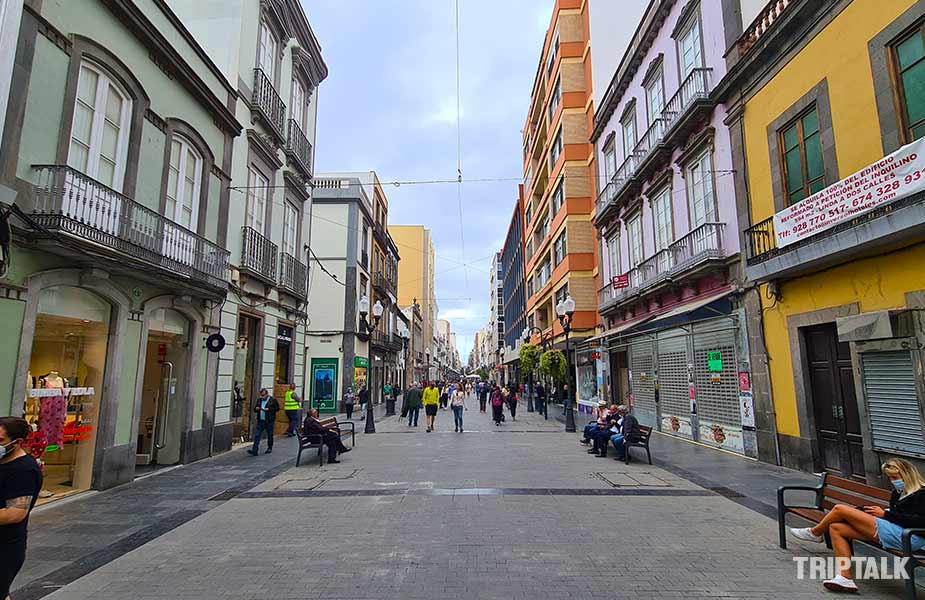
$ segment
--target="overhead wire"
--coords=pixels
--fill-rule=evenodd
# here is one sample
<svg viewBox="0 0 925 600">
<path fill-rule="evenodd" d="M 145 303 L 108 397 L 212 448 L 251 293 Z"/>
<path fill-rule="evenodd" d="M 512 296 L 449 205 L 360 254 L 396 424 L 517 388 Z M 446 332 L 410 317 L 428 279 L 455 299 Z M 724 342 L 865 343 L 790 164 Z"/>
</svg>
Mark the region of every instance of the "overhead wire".
<svg viewBox="0 0 925 600">
<path fill-rule="evenodd" d="M 456 49 L 456 104 L 457 138 L 457 200 L 460 232 L 461 258 L 465 261 L 465 246 L 462 189 L 463 176 L 462 167 L 461 142 L 461 87 L 460 82 L 461 78 L 460 57 L 460 30 L 459 7 L 459 0 L 455 0 L 455 27 Z M 464 275 L 466 287 L 468 290 L 468 271 L 464 271 Z"/>
</svg>

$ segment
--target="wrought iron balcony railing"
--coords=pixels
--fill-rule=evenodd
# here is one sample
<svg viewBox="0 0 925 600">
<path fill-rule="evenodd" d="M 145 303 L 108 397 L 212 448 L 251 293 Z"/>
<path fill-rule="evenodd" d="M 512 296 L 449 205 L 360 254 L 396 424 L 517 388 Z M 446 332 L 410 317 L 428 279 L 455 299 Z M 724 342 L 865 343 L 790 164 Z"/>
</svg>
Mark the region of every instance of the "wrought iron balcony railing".
<svg viewBox="0 0 925 600">
<path fill-rule="evenodd" d="M 695 68 L 685 79 L 677 91 L 666 105 L 662 113 L 662 117 L 667 123 L 666 131 L 677 124 L 695 102 L 709 98 L 711 90 L 712 68 Z"/>
<path fill-rule="evenodd" d="M 64 165 L 39 165 L 34 167 L 37 175 L 34 187 L 35 195 L 32 219 L 46 229 L 64 232 L 100 246 L 114 250 L 168 271 L 221 288 L 227 288 L 229 253 L 224 249 L 151 209 L 72 168 Z"/>
<path fill-rule="evenodd" d="M 240 265 L 241 269 L 247 270 L 259 278 L 269 283 L 276 284 L 276 275 L 278 247 L 267 238 L 251 227 L 246 226 L 242 228 L 242 248 Z"/>
<path fill-rule="evenodd" d="M 307 138 L 301 128 L 295 120 L 291 119 L 288 122 L 288 135 L 286 147 L 286 152 L 296 163 L 306 177 L 312 178 L 312 147 L 311 143 Z"/>
<path fill-rule="evenodd" d="M 294 257 L 287 253 L 282 253 L 280 259 L 280 269 L 279 286 L 285 290 L 290 292 L 301 298 L 307 297 L 307 267 Z"/>
<path fill-rule="evenodd" d="M 271 80 L 261 68 L 254 68 L 254 85 L 252 95 L 252 109 L 258 112 L 265 120 L 268 126 L 281 142 L 285 137 L 285 105 L 280 97 Z"/>
<path fill-rule="evenodd" d="M 381 271 L 377 271 L 373 277 L 373 285 L 381 290 L 392 293 L 394 295 L 396 292 L 396 287 L 394 278 Z"/>
</svg>

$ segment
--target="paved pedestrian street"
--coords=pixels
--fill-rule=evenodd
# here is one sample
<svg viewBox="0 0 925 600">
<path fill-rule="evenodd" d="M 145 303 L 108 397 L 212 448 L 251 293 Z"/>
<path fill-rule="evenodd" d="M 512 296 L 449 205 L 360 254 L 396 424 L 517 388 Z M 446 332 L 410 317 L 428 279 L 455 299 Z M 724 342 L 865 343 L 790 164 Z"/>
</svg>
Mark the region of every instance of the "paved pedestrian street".
<svg viewBox="0 0 925 600">
<path fill-rule="evenodd" d="M 415 599 L 496 598 L 812 598 L 829 596 L 818 581 L 797 580 L 793 556 L 826 550 L 794 543 L 788 551 L 777 548 L 775 523 L 763 513 L 672 472 L 670 456 L 658 456 L 659 449 L 686 454 L 685 474 L 696 446 L 653 444 L 660 466 L 587 456 L 576 435 L 563 433 L 560 421 L 526 413 L 497 427 L 475 408 L 465 413 L 467 431 L 454 434 L 451 412 L 440 411 L 433 434 L 392 417 L 379 421 L 377 435 L 359 435 L 356 450 L 342 457 L 342 463 L 320 467 L 310 458 L 297 468 L 280 460 L 294 456 L 291 440 L 279 440 L 274 454 L 249 457 L 241 450 L 40 511 L 33 523 L 28 569 L 35 581 L 18 580 L 14 599 L 46 597 L 52 600 L 114 599 Z M 227 491 L 201 490 L 213 499 L 195 499 L 196 481 L 188 480 L 187 502 L 173 501 L 185 520 L 167 511 L 162 519 L 177 524 L 132 549 L 113 534 L 106 561 L 90 572 L 58 562 L 59 577 L 69 572 L 83 576 L 42 587 L 53 554 L 43 530 L 54 529 L 75 545 L 97 511 L 112 510 L 111 496 L 139 488 L 165 506 L 157 485 L 195 468 L 201 481 L 213 470 L 222 475 Z M 869 597 L 901 597 L 901 582 L 858 582 Z M 234 470 L 241 471 L 244 483 L 234 482 Z M 89 528 L 87 538 L 103 535 Z"/>
</svg>

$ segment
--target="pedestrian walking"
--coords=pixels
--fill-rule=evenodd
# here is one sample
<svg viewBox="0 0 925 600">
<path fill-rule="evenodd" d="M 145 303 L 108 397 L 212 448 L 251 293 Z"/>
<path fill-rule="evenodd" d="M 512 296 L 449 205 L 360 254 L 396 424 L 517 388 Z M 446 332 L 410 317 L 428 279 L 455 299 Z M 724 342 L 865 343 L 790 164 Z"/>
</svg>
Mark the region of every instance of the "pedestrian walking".
<svg viewBox="0 0 925 600">
<path fill-rule="evenodd" d="M 517 386 L 513 386 L 509 392 L 507 399 L 507 402 L 511 416 L 512 416 L 512 420 L 516 421 L 516 416 L 518 400 L 518 390 Z"/>
<path fill-rule="evenodd" d="M 0 528 L 0 598 L 9 599 L 10 589 L 15 578 L 25 562 L 29 513 L 34 506 L 42 486 L 43 477 L 36 459 L 21 447 L 31 431 L 30 425 L 23 419 L 16 417 L 0 417 L 0 497 L 4 507 Z"/>
<path fill-rule="evenodd" d="M 368 390 L 366 387 L 365 383 L 360 384 L 360 389 L 358 395 L 361 411 L 364 412 L 368 403 L 370 399 Z M 361 416 L 358 418 L 362 418 L 362 414 Z"/>
<path fill-rule="evenodd" d="M 383 387 L 383 399 L 386 403 L 392 399 L 393 389 L 390 383 L 386 383 Z"/>
<path fill-rule="evenodd" d="M 348 386 L 345 394 L 344 395 L 344 404 L 346 415 L 348 420 L 352 418 L 356 397 L 351 386 Z"/>
<path fill-rule="evenodd" d="M 279 405 L 277 401 L 274 397 L 270 396 L 266 388 L 262 388 L 259 393 L 259 397 L 254 408 L 254 412 L 257 416 L 254 434 L 253 447 L 247 452 L 253 456 L 257 456 L 259 452 L 259 446 L 261 438 L 265 433 L 267 439 L 267 447 L 265 454 L 271 453 L 273 446 L 273 433 L 277 413 L 279 410 Z"/>
<path fill-rule="evenodd" d="M 537 383 L 534 387 L 534 402 L 536 411 L 542 414 L 546 415 L 546 391 L 542 383 Z"/>
<path fill-rule="evenodd" d="M 423 405 L 422 389 L 421 389 L 420 385 L 413 385 L 406 393 L 407 412 L 408 420 L 408 426 L 417 427 L 420 410 Z"/>
<path fill-rule="evenodd" d="M 299 427 L 300 421 L 299 417 L 302 407 L 302 400 L 295 391 L 297 386 L 293 383 L 289 383 L 289 389 L 285 392 L 284 401 L 284 410 L 289 422 L 286 433 L 286 437 L 292 437 L 296 435 Z"/>
<path fill-rule="evenodd" d="M 488 382 L 480 384 L 478 393 L 479 401 L 480 412 L 485 414 L 487 405 L 488 398 L 490 391 L 489 386 L 487 383 Z"/>
<path fill-rule="evenodd" d="M 496 426 L 499 426 L 503 419 L 503 409 L 504 401 L 501 388 L 496 385 L 491 392 L 491 404 L 494 422 Z"/>
<path fill-rule="evenodd" d="M 434 430 L 435 424 L 435 419 L 440 402 L 440 390 L 432 381 L 422 394 L 422 403 L 425 409 L 426 427 L 426 432 L 430 432 Z"/>
<path fill-rule="evenodd" d="M 450 392 L 451 392 L 449 384 L 446 384 L 442 389 L 439 399 L 439 405 L 443 410 L 447 409 Z"/>
<path fill-rule="evenodd" d="M 455 431 L 460 433 L 463 432 L 463 411 L 468 409 L 465 404 L 466 392 L 460 387 L 455 390 L 450 402 L 454 415 Z"/>
</svg>

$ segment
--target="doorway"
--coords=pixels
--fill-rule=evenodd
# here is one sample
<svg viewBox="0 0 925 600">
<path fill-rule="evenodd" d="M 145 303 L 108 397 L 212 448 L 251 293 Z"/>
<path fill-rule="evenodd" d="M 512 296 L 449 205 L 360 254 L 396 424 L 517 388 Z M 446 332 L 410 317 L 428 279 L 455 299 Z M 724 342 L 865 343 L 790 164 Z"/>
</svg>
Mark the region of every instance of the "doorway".
<svg viewBox="0 0 925 600">
<path fill-rule="evenodd" d="M 839 342 L 835 323 L 804 328 L 806 370 L 809 376 L 808 391 L 815 422 L 818 461 L 825 470 L 862 481 L 865 479 L 862 450 L 863 446 L 858 408 L 855 392 L 849 343 Z"/>
<path fill-rule="evenodd" d="M 258 344 L 261 323 L 259 319 L 245 314 L 239 314 L 238 328 L 235 346 L 235 353 L 233 375 L 233 401 L 232 408 L 233 430 L 233 439 L 242 443 L 250 438 L 250 421 L 251 411 L 256 393 L 255 387 L 259 379 L 256 372 Z"/>
<path fill-rule="evenodd" d="M 611 373 L 611 384 L 612 398 L 610 398 L 611 403 L 629 405 L 629 368 L 627 352 L 623 350 L 621 351 L 611 351 L 610 355 Z"/>
<path fill-rule="evenodd" d="M 179 464 L 182 435 L 185 427 L 187 378 L 186 374 L 189 360 L 189 325 L 187 319 L 179 312 L 169 309 L 157 309 L 149 317 L 147 342 L 138 433 L 136 444 L 136 466 Z"/>
</svg>

